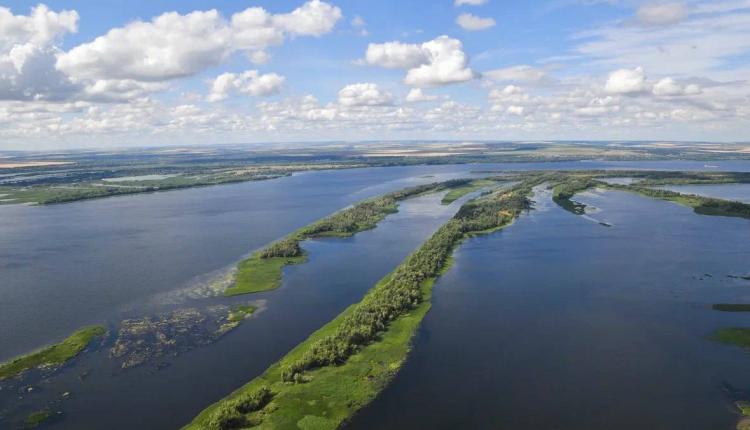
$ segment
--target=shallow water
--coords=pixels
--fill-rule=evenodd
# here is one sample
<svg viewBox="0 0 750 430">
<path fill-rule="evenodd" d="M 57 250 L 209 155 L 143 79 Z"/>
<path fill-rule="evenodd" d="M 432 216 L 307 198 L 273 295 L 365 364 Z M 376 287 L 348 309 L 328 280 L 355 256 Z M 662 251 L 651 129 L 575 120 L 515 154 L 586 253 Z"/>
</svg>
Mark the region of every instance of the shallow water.
<svg viewBox="0 0 750 430">
<path fill-rule="evenodd" d="M 50 206 L 0 206 L 0 361 L 62 338 L 84 324 L 104 323 L 113 331 L 122 318 L 140 317 L 185 306 L 201 307 L 219 303 L 235 303 L 221 298 L 196 298 L 202 294 L 183 294 L 221 278 L 242 256 L 291 231 L 356 201 L 412 185 L 468 176 L 475 170 L 567 169 L 614 168 L 703 169 L 699 162 L 639 163 L 571 162 L 377 168 L 305 173 L 274 180 L 120 197 Z M 457 204 L 445 208 L 433 197 L 407 202 L 400 213 L 390 216 L 378 228 L 347 239 L 313 241 L 304 245 L 312 253 L 309 264 L 287 268 L 284 286 L 276 291 L 238 298 L 240 302 L 257 299 L 264 309 L 219 341 L 167 361 L 170 366 L 158 371 L 152 366 L 144 366 L 122 373 L 108 357 L 108 345 L 85 355 L 43 383 L 32 375 L 0 392 L 0 416 L 12 421 L 71 390 L 73 396 L 59 405 L 67 417 L 50 428 L 95 428 L 106 422 L 108 428 L 176 428 L 190 420 L 198 411 L 264 371 L 266 367 L 351 303 L 358 301 L 366 290 L 414 249 L 457 208 Z M 721 168 L 739 171 L 750 171 L 750 163 L 726 162 Z M 30 384 L 36 389 L 30 394 L 18 394 Z"/>
<path fill-rule="evenodd" d="M 726 384 L 744 390 L 750 389 L 750 356 L 738 348 L 719 344 L 707 339 L 715 329 L 731 326 L 750 326 L 750 314 L 713 312 L 712 303 L 750 302 L 750 282 L 727 277 L 750 272 L 750 221 L 739 219 L 696 215 L 688 207 L 613 191 L 587 193 L 577 199 L 600 209 L 596 215 L 614 226 L 605 227 L 569 213 L 550 203 L 548 194 L 539 197 L 540 207 L 502 232 L 469 240 L 457 252 L 453 268 L 434 285 L 433 306 L 415 338 L 413 353 L 392 384 L 352 422 L 351 429 L 473 428 L 534 429 L 733 429 L 738 419 L 724 390 Z"/>
</svg>

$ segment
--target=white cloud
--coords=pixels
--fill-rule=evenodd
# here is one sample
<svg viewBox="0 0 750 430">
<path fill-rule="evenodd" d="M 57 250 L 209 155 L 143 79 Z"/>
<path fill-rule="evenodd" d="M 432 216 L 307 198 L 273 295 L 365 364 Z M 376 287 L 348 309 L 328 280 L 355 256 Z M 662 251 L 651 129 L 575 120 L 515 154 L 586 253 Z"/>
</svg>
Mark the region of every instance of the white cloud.
<svg viewBox="0 0 750 430">
<path fill-rule="evenodd" d="M 369 44 L 365 58 L 366 63 L 383 67 L 409 69 L 404 79 L 405 84 L 417 87 L 438 86 L 467 81 L 477 76 L 468 66 L 468 56 L 464 53 L 462 43 L 458 40 L 444 35 L 430 41 L 420 44 L 406 44 L 399 42 L 391 42 L 380 44 Z"/>
<path fill-rule="evenodd" d="M 500 82 L 507 81 L 532 82 L 542 80 L 546 75 L 545 71 L 528 65 L 520 65 L 483 72 L 482 76 Z"/>
<path fill-rule="evenodd" d="M 481 17 L 468 13 L 462 13 L 457 17 L 456 22 L 460 27 L 467 31 L 478 31 L 487 29 L 497 25 L 494 19 L 490 17 Z"/>
<path fill-rule="evenodd" d="M 343 16 L 340 8 L 318 0 L 310 0 L 290 13 L 275 15 L 274 22 L 287 32 L 293 35 L 315 36 L 318 37 L 331 31 L 335 25 Z"/>
<path fill-rule="evenodd" d="M 229 23 L 215 10 L 192 12 L 184 15 L 174 12 L 165 13 L 148 22 L 136 21 L 120 28 L 116 28 L 90 42 L 77 46 L 58 58 L 57 67 L 76 79 L 131 79 L 143 81 L 153 81 L 166 80 L 193 75 L 208 68 L 219 64 L 235 51 L 246 51 L 257 61 L 267 60 L 267 47 L 282 43 L 286 37 L 301 36 L 319 36 L 330 31 L 342 15 L 339 8 L 318 0 L 311 0 L 290 13 L 273 15 L 258 7 L 249 8 L 232 16 Z"/>
<path fill-rule="evenodd" d="M 619 69 L 610 73 L 607 81 L 605 85 L 605 90 L 610 93 L 619 94 L 631 94 L 640 93 L 648 90 L 645 73 L 642 67 L 638 67 L 634 69 Z"/>
<path fill-rule="evenodd" d="M 439 97 L 435 95 L 431 95 L 424 93 L 421 88 L 412 88 L 407 95 L 405 99 L 408 102 L 418 102 L 433 101 L 438 99 Z"/>
<path fill-rule="evenodd" d="M 345 86 L 338 92 L 338 101 L 341 105 L 349 107 L 366 106 L 382 106 L 392 104 L 393 98 L 391 94 L 382 90 L 375 83 L 358 83 Z"/>
<path fill-rule="evenodd" d="M 672 2 L 668 3 L 654 3 L 644 5 L 638 8 L 636 15 L 638 21 L 641 25 L 648 26 L 663 26 L 675 24 L 686 18 L 688 14 L 685 4 L 681 2 Z"/>
<path fill-rule="evenodd" d="M 489 1 L 487 0 L 454 0 L 454 5 L 458 7 L 463 5 L 478 6 L 485 4 Z"/>
<path fill-rule="evenodd" d="M 700 94 L 703 90 L 696 84 L 681 85 L 669 76 L 658 81 L 653 87 L 652 93 L 657 96 L 679 96 Z"/>
<path fill-rule="evenodd" d="M 464 53 L 462 43 L 458 40 L 443 35 L 433 40 L 422 44 L 421 46 L 429 62 L 408 70 L 404 83 L 418 87 L 443 85 L 468 81 L 475 78 L 476 74 L 468 66 L 468 56 Z"/>
<path fill-rule="evenodd" d="M 426 51 L 422 45 L 401 43 L 396 41 L 377 44 L 371 42 L 368 46 L 365 57 L 365 63 L 387 68 L 397 68 L 410 69 L 416 67 L 429 61 Z"/>
<path fill-rule="evenodd" d="M 39 5 L 31 9 L 30 15 L 13 15 L 9 9 L 0 7 L 0 100 L 64 100 L 80 89 L 64 75 L 55 69 L 56 56 L 59 52 L 55 45 L 66 33 L 73 33 L 77 32 L 78 14 L 74 11 L 64 11 L 58 12 L 50 11 L 45 5 Z"/>
<path fill-rule="evenodd" d="M 0 6 L 0 49 L 5 52 L 20 44 L 31 44 L 35 46 L 48 46 L 67 33 L 77 33 L 79 14 L 75 11 L 64 10 L 60 12 L 50 11 L 47 6 L 40 4 L 32 8 L 30 15 L 13 15 L 10 9 Z"/>
<path fill-rule="evenodd" d="M 519 115 L 517 116 L 523 115 L 525 109 L 523 106 L 513 105 L 512 105 L 507 108 L 506 113 L 514 115 Z"/>
<path fill-rule="evenodd" d="M 256 70 L 250 70 L 239 74 L 231 73 L 224 73 L 216 77 L 212 83 L 210 91 L 206 101 L 214 102 L 223 100 L 227 98 L 233 93 L 240 93 L 252 96 L 266 96 L 278 93 L 285 80 L 284 77 L 274 73 L 265 74 L 261 74 Z"/>
</svg>

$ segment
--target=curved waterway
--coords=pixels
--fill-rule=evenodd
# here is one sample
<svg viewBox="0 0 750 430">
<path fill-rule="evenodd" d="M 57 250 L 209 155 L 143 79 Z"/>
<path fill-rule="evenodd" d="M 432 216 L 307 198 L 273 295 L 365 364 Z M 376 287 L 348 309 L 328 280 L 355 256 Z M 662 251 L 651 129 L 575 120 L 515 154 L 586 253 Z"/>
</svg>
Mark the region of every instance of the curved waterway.
<svg viewBox="0 0 750 430">
<path fill-rule="evenodd" d="M 750 383 L 750 356 L 740 348 L 718 344 L 709 338 L 717 328 L 750 326 L 750 314 L 713 311 L 713 303 L 749 303 L 750 282 L 728 276 L 749 273 L 750 227 L 749 220 L 696 215 L 689 208 L 628 193 L 610 191 L 584 193 L 576 199 L 599 209 L 594 217 L 613 225 L 609 228 L 568 213 L 551 203 L 548 191 L 537 195 L 537 209 L 499 233 L 466 241 L 456 253 L 455 265 L 433 288 L 433 306 L 416 336 L 411 356 L 392 384 L 351 422 L 350 429 L 543 429 L 734 429 L 739 416 L 731 401 L 746 399 Z"/>
<path fill-rule="evenodd" d="M 0 206 L 0 361 L 63 338 L 85 324 L 104 324 L 114 332 L 123 318 L 139 318 L 185 307 L 204 309 L 208 306 L 252 301 L 260 308 L 252 318 L 213 344 L 195 348 L 177 357 L 167 357 L 155 367 L 152 363 L 124 371 L 108 355 L 111 342 L 83 355 L 50 378 L 41 380 L 33 373 L 19 381 L 0 382 L 0 428 L 17 423 L 27 413 L 54 402 L 53 410 L 63 410 L 65 418 L 50 424 L 50 428 L 131 428 L 154 429 L 175 428 L 189 421 L 201 409 L 261 373 L 266 367 L 362 295 L 454 212 L 458 204 L 441 206 L 437 195 L 404 202 L 400 212 L 389 217 L 377 228 L 351 238 L 306 242 L 311 258 L 308 264 L 286 268 L 284 285 L 275 291 L 232 299 L 200 297 L 210 283 L 222 278 L 245 254 L 306 224 L 357 201 L 408 186 L 472 175 L 477 170 L 636 168 L 703 170 L 702 162 L 587 162 L 488 164 L 375 168 L 303 173 L 281 179 L 87 201 L 51 206 Z M 750 162 L 716 162 L 723 170 L 750 171 Z"/>
</svg>

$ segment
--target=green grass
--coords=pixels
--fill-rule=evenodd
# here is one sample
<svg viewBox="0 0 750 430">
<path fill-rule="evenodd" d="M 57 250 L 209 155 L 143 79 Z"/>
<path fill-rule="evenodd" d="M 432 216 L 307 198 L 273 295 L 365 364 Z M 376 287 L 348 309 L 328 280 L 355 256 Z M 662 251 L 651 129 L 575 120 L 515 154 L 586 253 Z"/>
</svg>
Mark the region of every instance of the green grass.
<svg viewBox="0 0 750 430">
<path fill-rule="evenodd" d="M 231 296 L 272 290 L 281 286 L 282 271 L 283 267 L 292 264 L 297 264 L 302 263 L 307 260 L 305 256 L 297 257 L 284 257 L 262 258 L 257 254 L 239 263 L 235 284 L 223 292 L 227 296 Z"/>
<path fill-rule="evenodd" d="M 312 344 L 332 334 L 356 305 L 352 305 L 336 318 L 314 333 L 261 375 L 222 400 L 204 410 L 185 429 L 205 429 L 212 412 L 223 402 L 230 401 L 244 393 L 253 392 L 267 385 L 274 394 L 272 402 L 261 411 L 253 414 L 255 419 L 261 420 L 258 429 L 285 429 L 290 428 L 313 429 L 334 429 L 363 406 L 367 404 L 385 387 L 402 365 L 410 348 L 410 340 L 430 307 L 430 297 L 433 280 L 423 285 L 425 300 L 413 310 L 392 322 L 378 341 L 366 346 L 342 365 L 316 369 L 307 383 L 299 384 L 282 382 L 281 369 L 299 359 Z M 385 284 L 390 277 L 385 277 L 379 284 Z"/>
<path fill-rule="evenodd" d="M 465 195 L 476 191 L 484 187 L 490 186 L 496 184 L 496 182 L 491 180 L 479 179 L 480 180 L 475 180 L 464 186 L 457 187 L 453 188 L 442 198 L 441 202 L 444 206 L 452 203 Z"/>
<path fill-rule="evenodd" d="M 102 326 L 89 326 L 78 330 L 70 336 L 59 343 L 49 346 L 37 351 L 14 359 L 5 363 L 0 364 L 0 380 L 6 379 L 17 376 L 27 370 L 38 367 L 47 366 L 59 366 L 78 355 L 81 351 L 87 347 L 92 340 L 102 336 L 106 333 L 106 329 Z"/>
<path fill-rule="evenodd" d="M 502 195 L 485 197 L 464 205 L 456 215 L 390 274 L 377 283 L 360 302 L 349 307 L 333 320 L 314 333 L 261 375 L 223 399 L 203 410 L 184 430 L 241 428 L 243 424 L 217 425 L 217 418 L 227 414 L 234 417 L 239 412 L 231 406 L 243 398 L 259 392 L 267 387 L 272 392 L 272 401 L 259 410 L 239 415 L 259 429 L 335 429 L 373 399 L 388 383 L 401 367 L 410 349 L 413 336 L 430 307 L 431 292 L 435 280 L 453 264 L 452 252 L 465 237 L 506 227 L 521 211 L 516 205 L 528 206 L 526 196 L 531 192 L 530 188 L 520 188 Z M 315 347 L 325 340 L 341 338 L 342 332 L 352 328 L 351 324 L 356 315 L 387 308 L 387 299 L 406 290 L 399 290 L 400 275 L 409 278 L 416 276 L 413 270 L 424 270 L 423 282 L 416 285 L 421 300 L 389 321 L 383 330 L 337 364 L 321 364 L 308 366 L 291 382 L 285 382 L 283 374 L 316 352 Z M 436 267 L 430 268 L 423 258 L 436 259 Z M 498 207 L 507 207 L 502 212 L 513 210 L 507 215 L 498 213 Z"/>
<path fill-rule="evenodd" d="M 246 318 L 254 313 L 257 307 L 252 305 L 237 305 L 231 309 L 228 318 L 228 322 L 233 323 L 241 322 Z"/>
<path fill-rule="evenodd" d="M 398 211 L 397 203 L 402 200 L 437 191 L 459 187 L 469 182 L 468 180 L 451 180 L 443 182 L 410 187 L 378 197 L 368 199 L 309 224 L 256 252 L 250 257 L 239 263 L 235 283 L 224 292 L 225 296 L 230 296 L 267 291 L 278 288 L 281 284 L 283 268 L 287 265 L 302 263 L 307 261 L 300 246 L 301 241 L 314 238 L 337 237 L 348 237 L 360 232 L 374 228 L 387 216 Z"/>
<path fill-rule="evenodd" d="M 42 410 L 33 412 L 27 416 L 24 422 L 24 428 L 30 429 L 31 428 L 35 428 L 47 421 L 54 416 L 52 411 L 48 409 Z"/>
<path fill-rule="evenodd" d="M 740 328 L 734 327 L 732 328 L 726 328 L 716 331 L 712 337 L 715 340 L 723 343 L 742 347 L 746 348 L 750 347 L 750 328 Z"/>
</svg>

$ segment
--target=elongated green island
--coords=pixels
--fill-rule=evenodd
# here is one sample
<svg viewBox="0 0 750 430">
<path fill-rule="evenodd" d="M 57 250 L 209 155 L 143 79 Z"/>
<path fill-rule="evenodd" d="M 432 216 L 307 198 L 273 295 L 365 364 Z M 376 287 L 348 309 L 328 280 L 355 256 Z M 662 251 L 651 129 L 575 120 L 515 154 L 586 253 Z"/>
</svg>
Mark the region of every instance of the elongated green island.
<svg viewBox="0 0 750 430">
<path fill-rule="evenodd" d="M 233 429 L 251 427 L 266 429 L 335 429 L 380 392 L 400 368 L 409 350 L 412 337 L 430 306 L 431 291 L 435 279 L 448 268 L 453 250 L 465 237 L 491 232 L 505 227 L 530 206 L 531 187 L 539 183 L 539 178 L 526 181 L 512 188 L 487 194 L 463 205 L 454 217 L 436 231 L 424 244 L 408 257 L 390 274 L 375 285 L 360 302 L 351 306 L 336 318 L 313 334 L 260 376 L 202 412 L 184 429 Z"/>
<path fill-rule="evenodd" d="M 95 339 L 101 337 L 106 333 L 106 329 L 102 326 L 87 326 L 76 331 L 70 336 L 59 343 L 44 348 L 26 355 L 21 356 L 4 363 L 0 364 L 0 380 L 11 378 L 19 375 L 25 371 L 36 367 L 58 366 L 62 365 L 76 356 L 82 351 Z"/>
<path fill-rule="evenodd" d="M 288 265 L 301 263 L 306 260 L 305 252 L 299 244 L 304 240 L 323 237 L 347 237 L 374 227 L 388 215 L 397 212 L 397 202 L 423 194 L 464 187 L 473 181 L 460 179 L 412 187 L 360 202 L 353 206 L 335 213 L 300 229 L 256 252 L 246 259 L 239 263 L 234 285 L 223 292 L 228 296 L 272 290 L 280 286 L 283 268 Z M 487 179 L 486 183 L 495 183 Z"/>
<path fill-rule="evenodd" d="M 732 183 L 731 181 L 746 181 L 747 177 L 742 174 L 706 175 L 696 174 L 683 174 L 667 172 L 616 172 L 622 176 L 638 176 L 642 181 L 628 185 L 607 183 L 598 179 L 615 175 L 611 172 L 579 172 L 559 175 L 552 181 L 553 187 L 553 200 L 564 209 L 578 215 L 585 213 L 585 206 L 572 200 L 575 194 L 597 187 L 601 188 L 631 192 L 650 197 L 674 202 L 692 208 L 696 214 L 717 216 L 738 217 L 750 219 L 750 205 L 745 203 L 691 194 L 685 194 L 673 191 L 647 187 L 641 184 L 656 184 L 661 185 L 675 183 L 679 184 L 694 183 Z"/>
</svg>

